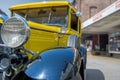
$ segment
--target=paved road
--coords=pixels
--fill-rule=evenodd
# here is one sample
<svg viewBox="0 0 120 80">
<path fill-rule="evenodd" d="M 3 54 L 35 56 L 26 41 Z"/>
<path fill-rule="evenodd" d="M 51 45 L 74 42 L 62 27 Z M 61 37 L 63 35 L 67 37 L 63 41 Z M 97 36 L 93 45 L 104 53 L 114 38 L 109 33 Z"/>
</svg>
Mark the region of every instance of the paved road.
<svg viewBox="0 0 120 80">
<path fill-rule="evenodd" d="M 113 58 L 102 56 L 96 56 L 88 55 L 87 64 L 86 76 L 86 80 L 120 80 L 120 57 L 119 59 Z M 79 75 L 78 73 L 77 77 L 76 77 L 72 80 L 81 80 Z"/>
<path fill-rule="evenodd" d="M 87 78 L 85 79 L 90 80 L 120 80 L 120 59 L 113 58 L 102 56 L 96 56 L 88 55 L 87 71 L 86 70 L 87 75 L 86 73 Z"/>
</svg>

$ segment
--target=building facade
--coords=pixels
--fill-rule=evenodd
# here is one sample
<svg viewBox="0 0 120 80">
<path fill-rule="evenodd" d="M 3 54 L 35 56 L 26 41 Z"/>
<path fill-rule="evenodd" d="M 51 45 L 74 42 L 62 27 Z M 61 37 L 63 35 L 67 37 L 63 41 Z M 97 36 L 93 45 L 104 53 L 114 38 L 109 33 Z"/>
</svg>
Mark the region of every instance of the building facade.
<svg viewBox="0 0 120 80">
<path fill-rule="evenodd" d="M 76 9 L 82 13 L 82 17 L 81 15 L 82 22 L 86 21 L 88 19 L 93 16 L 97 13 L 102 10 L 116 1 L 118 0 L 76 0 L 75 4 L 77 5 L 74 7 L 78 8 Z"/>
<path fill-rule="evenodd" d="M 81 12 L 82 14 L 81 18 L 82 22 L 83 22 L 90 18 L 105 8 L 110 5 L 117 0 L 76 0 L 76 3 L 77 7 L 76 5 L 77 10 Z M 88 45 L 88 42 L 90 42 L 93 44 L 89 46 L 93 47 L 92 48 L 92 50 L 96 50 L 96 46 L 97 48 L 99 45 L 99 50 L 106 51 L 107 50 L 106 46 L 108 45 L 108 41 L 106 40 L 108 40 L 108 36 L 105 34 L 91 34 L 93 35 L 87 34 L 83 34 L 83 41 L 82 42 L 87 46 L 85 47 L 90 47 L 86 45 Z"/>
</svg>

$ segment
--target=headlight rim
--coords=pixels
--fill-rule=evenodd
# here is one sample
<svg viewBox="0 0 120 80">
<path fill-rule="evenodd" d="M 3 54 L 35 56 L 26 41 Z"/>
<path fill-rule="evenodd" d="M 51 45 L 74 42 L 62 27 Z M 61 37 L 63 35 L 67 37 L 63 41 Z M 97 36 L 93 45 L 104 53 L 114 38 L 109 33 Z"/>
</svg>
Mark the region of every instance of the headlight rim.
<svg viewBox="0 0 120 80">
<path fill-rule="evenodd" d="M 19 16 L 14 16 L 6 20 L 3 24 L 1 28 L 1 38 L 4 44 L 8 47 L 12 48 L 16 48 L 20 47 L 26 43 L 28 41 L 30 33 L 30 27 L 29 27 L 27 22 L 23 17 Z M 13 19 L 13 18 L 19 20 L 23 22 L 25 29 L 26 34 L 24 39 L 19 43 L 19 46 L 18 44 L 15 46 L 11 46 L 6 43 L 2 37 L 3 37 L 2 32 L 5 25 L 8 20 Z"/>
</svg>

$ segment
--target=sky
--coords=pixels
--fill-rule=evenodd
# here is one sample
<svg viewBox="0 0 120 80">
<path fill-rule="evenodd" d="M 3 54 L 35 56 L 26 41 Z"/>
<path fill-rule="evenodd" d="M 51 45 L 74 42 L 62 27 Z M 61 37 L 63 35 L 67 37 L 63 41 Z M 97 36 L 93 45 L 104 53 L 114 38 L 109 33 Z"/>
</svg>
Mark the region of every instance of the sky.
<svg viewBox="0 0 120 80">
<path fill-rule="evenodd" d="M 10 14 L 9 7 L 13 5 L 24 3 L 33 2 L 38 1 L 36 2 L 41 1 L 43 0 L 2 0 L 0 3 L 0 9 L 3 11 L 10 17 Z"/>
</svg>

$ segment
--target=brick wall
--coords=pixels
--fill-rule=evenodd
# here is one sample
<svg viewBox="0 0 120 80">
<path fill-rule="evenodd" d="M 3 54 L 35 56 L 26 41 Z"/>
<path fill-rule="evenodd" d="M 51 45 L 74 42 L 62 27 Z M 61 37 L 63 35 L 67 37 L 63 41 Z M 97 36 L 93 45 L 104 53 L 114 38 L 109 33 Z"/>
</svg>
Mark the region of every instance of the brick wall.
<svg viewBox="0 0 120 80">
<path fill-rule="evenodd" d="M 97 13 L 111 4 L 117 0 L 76 0 L 77 10 L 82 12 L 82 17 L 81 15 L 82 22 L 83 22 Z"/>
</svg>

